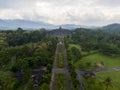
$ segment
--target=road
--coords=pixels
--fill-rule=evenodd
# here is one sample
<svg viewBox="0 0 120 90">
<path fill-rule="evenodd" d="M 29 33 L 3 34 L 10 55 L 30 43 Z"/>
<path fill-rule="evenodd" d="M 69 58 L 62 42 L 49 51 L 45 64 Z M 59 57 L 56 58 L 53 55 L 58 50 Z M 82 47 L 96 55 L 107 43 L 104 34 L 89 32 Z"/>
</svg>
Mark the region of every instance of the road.
<svg viewBox="0 0 120 90">
<path fill-rule="evenodd" d="M 50 86 L 50 90 L 56 90 L 55 87 L 56 80 L 56 76 L 58 73 L 62 73 L 65 74 L 66 78 L 66 90 L 71 90 L 70 83 L 70 76 L 69 72 L 67 68 L 68 67 L 67 64 L 67 58 L 66 49 L 64 45 L 64 43 L 60 45 L 62 45 L 62 51 L 64 59 L 63 61 L 64 65 L 64 68 L 58 68 L 58 52 L 59 54 L 58 49 L 58 45 L 59 45 L 58 43 L 56 49 L 55 53 L 55 57 L 52 71 L 52 76 Z"/>
</svg>

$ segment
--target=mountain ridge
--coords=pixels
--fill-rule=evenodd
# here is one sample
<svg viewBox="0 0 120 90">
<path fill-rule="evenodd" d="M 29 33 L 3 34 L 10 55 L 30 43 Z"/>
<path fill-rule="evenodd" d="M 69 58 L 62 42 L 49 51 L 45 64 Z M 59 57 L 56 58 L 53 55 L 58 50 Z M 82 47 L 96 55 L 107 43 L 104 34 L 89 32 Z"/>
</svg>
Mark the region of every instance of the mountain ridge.
<svg viewBox="0 0 120 90">
<path fill-rule="evenodd" d="M 54 27 L 54 25 L 46 23 L 39 21 L 25 20 L 16 19 L 14 20 L 4 20 L 0 19 L 0 29 L 6 29 L 4 30 L 11 29 L 18 29 L 16 28 L 20 27 L 24 29 L 33 29 L 46 28 L 50 28 Z"/>
<path fill-rule="evenodd" d="M 100 27 L 94 26 L 80 25 L 73 24 L 69 24 L 55 25 L 47 23 L 40 21 L 25 20 L 23 19 L 24 20 L 20 19 L 13 19 L 15 20 L 9 19 L 7 19 L 3 20 L 5 19 L 0 19 L 0 30 L 11 30 L 9 29 L 14 30 L 15 30 L 19 27 L 20 27 L 27 30 L 28 28 L 28 30 L 33 29 L 31 30 L 44 28 L 50 30 L 57 28 L 61 27 L 60 26 L 66 29 L 73 30 L 71 29 L 81 28 L 96 29 L 97 30 L 98 29 L 103 30 L 110 31 L 114 32 L 112 31 L 119 31 L 120 33 L 120 24 L 118 23 L 114 23 L 106 25 Z"/>
<path fill-rule="evenodd" d="M 120 32 L 120 24 L 118 23 L 111 23 L 113 24 L 109 24 L 100 28 L 102 29 L 100 30 L 104 30 L 110 32 Z"/>
<path fill-rule="evenodd" d="M 23 28 L 24 29 L 29 29 L 27 30 L 32 29 L 37 29 L 44 28 L 50 30 L 57 28 L 61 27 L 60 26 L 66 29 L 70 29 L 70 30 L 78 28 L 94 28 L 90 26 L 81 25 L 71 24 L 69 24 L 55 25 L 47 23 L 40 21 L 25 20 L 23 19 L 24 20 L 18 19 L 13 19 L 15 20 L 10 19 L 6 20 L 0 19 L 0 29 L 3 30 L 7 30 L 11 29 L 15 30 L 19 27 Z"/>
</svg>

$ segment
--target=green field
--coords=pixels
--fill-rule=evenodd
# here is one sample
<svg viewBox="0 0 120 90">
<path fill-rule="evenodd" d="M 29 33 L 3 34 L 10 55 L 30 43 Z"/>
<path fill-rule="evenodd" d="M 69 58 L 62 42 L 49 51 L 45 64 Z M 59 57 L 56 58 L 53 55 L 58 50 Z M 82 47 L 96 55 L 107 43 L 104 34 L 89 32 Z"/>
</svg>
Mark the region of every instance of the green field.
<svg viewBox="0 0 120 90">
<path fill-rule="evenodd" d="M 114 83 L 118 84 L 120 87 L 120 71 L 116 72 L 112 72 L 100 73 L 97 75 L 103 78 L 105 78 L 110 77 Z"/>
<path fill-rule="evenodd" d="M 57 74 L 56 81 L 56 86 L 55 84 L 56 89 L 54 90 L 66 90 L 66 78 L 64 74 L 60 73 L 61 74 Z"/>
<path fill-rule="evenodd" d="M 75 47 L 80 50 L 83 56 L 82 59 L 81 59 L 74 63 L 75 68 L 78 69 L 101 69 L 97 67 L 95 67 L 95 64 L 98 64 L 102 62 L 104 63 L 104 68 L 111 68 L 120 67 L 120 57 L 112 57 L 101 54 L 99 52 L 95 51 L 86 52 L 82 51 L 82 49 L 80 45 L 76 44 L 69 44 L 69 49 L 68 47 L 69 51 L 72 47 Z M 103 73 L 97 74 L 95 78 L 88 77 L 84 77 L 83 80 L 84 84 L 86 88 L 86 90 L 120 90 L 120 88 L 119 88 L 115 86 L 111 87 L 111 86 L 106 89 L 106 87 L 104 83 L 103 83 L 106 78 L 109 77 L 111 78 L 112 82 L 118 86 L 120 86 L 120 80 L 119 75 L 120 77 L 120 72 L 111 72 L 107 73 Z M 100 77 L 103 79 L 98 78 Z"/>
<path fill-rule="evenodd" d="M 74 65 L 77 69 L 80 69 L 81 65 L 85 66 L 86 65 L 86 63 L 91 63 L 92 65 L 94 65 L 94 63 L 100 63 L 100 62 L 104 62 L 105 66 L 104 68 L 114 68 L 114 67 L 120 67 L 120 57 L 109 57 L 109 56 L 107 56 L 98 53 L 94 54 L 84 57 L 81 60 L 78 60 L 76 63 L 74 63 Z M 90 68 L 90 67 L 86 67 L 86 68 Z M 92 68 L 92 67 L 91 68 Z"/>
<path fill-rule="evenodd" d="M 69 46 L 68 50 L 69 50 L 73 47 L 75 47 L 80 50 L 82 54 L 84 57 L 80 60 L 78 60 L 78 61 L 74 63 L 75 68 L 80 69 L 80 68 L 91 69 L 95 68 L 94 65 L 96 62 L 97 64 L 103 62 L 105 66 L 103 67 L 105 68 L 109 68 L 120 67 L 120 57 L 114 57 L 106 56 L 97 52 L 98 51 L 92 51 L 88 53 L 89 52 L 83 52 L 80 45 L 76 44 L 69 44 Z M 88 64 L 92 64 L 90 66 L 86 65 Z"/>
<path fill-rule="evenodd" d="M 103 73 L 97 74 L 95 78 L 86 77 L 88 78 L 83 78 L 84 84 L 86 88 L 86 90 L 116 90 L 120 90 L 120 80 L 119 75 L 120 77 L 120 72 L 109 72 L 107 73 Z M 108 78 L 109 76 L 110 80 L 111 78 L 110 83 L 108 87 L 108 89 L 106 89 L 107 87 L 106 83 L 105 82 L 106 78 Z"/>
<path fill-rule="evenodd" d="M 105 68 L 110 68 L 119 67 L 120 65 L 120 57 L 111 57 L 100 54 L 96 52 L 94 55 L 94 52 L 96 51 L 92 51 L 88 53 L 89 52 L 83 52 L 80 45 L 76 44 L 69 44 L 69 48 L 67 49 L 72 49 L 70 48 L 75 47 L 81 51 L 82 55 L 86 55 L 86 56 L 74 63 L 74 66 L 78 69 L 82 68 L 89 69 L 93 69 L 94 68 L 94 64 L 97 63 L 103 62 L 105 65 L 104 69 Z M 91 66 L 86 66 L 88 62 L 89 64 L 90 62 Z"/>
</svg>

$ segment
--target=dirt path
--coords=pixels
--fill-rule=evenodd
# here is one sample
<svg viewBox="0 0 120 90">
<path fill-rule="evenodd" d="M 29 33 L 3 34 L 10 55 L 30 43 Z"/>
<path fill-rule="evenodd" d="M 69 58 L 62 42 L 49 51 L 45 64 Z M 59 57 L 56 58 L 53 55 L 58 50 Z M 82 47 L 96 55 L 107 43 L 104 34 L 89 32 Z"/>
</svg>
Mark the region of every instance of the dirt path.
<svg viewBox="0 0 120 90">
<path fill-rule="evenodd" d="M 67 68 L 67 59 L 66 50 L 64 44 L 62 44 L 62 47 L 64 48 L 62 48 L 64 60 L 63 59 L 64 67 L 65 68 L 58 68 L 58 43 L 57 45 L 55 54 L 55 58 L 52 71 L 52 75 L 50 87 L 50 90 L 55 90 L 56 76 L 58 73 L 62 73 L 65 74 L 66 78 L 66 90 L 71 90 L 70 85 L 70 77 L 69 72 Z"/>
</svg>

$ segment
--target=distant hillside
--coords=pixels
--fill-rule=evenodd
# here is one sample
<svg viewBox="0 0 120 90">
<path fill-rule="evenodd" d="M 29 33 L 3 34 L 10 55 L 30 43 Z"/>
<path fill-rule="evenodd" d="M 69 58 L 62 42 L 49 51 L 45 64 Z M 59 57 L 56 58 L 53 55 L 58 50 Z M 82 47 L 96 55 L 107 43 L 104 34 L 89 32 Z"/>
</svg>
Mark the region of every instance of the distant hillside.
<svg viewBox="0 0 120 90">
<path fill-rule="evenodd" d="M 59 25 L 62 27 L 67 29 L 71 29 L 69 30 L 82 27 L 81 25 L 69 24 L 62 24 L 64 25 Z"/>
<path fill-rule="evenodd" d="M 70 24 L 62 24 L 64 25 L 59 25 L 62 26 L 64 28 L 71 30 L 71 29 L 82 28 L 87 28 L 91 29 L 98 28 L 94 26 L 88 26 L 82 25 Z"/>
<path fill-rule="evenodd" d="M 100 29 L 105 30 L 109 32 L 120 32 L 120 24 L 116 23 L 112 24 L 110 24 L 102 27 L 102 28 Z"/>
<path fill-rule="evenodd" d="M 54 25 L 42 22 L 39 21 L 39 22 L 27 20 L 21 20 L 17 19 L 15 20 L 0 20 L 0 29 L 6 30 L 9 29 L 18 29 L 16 28 L 20 27 L 24 29 L 37 29 L 42 28 L 53 29 L 55 26 Z"/>
<path fill-rule="evenodd" d="M 51 30 L 55 28 L 57 28 L 61 26 L 66 29 L 73 30 L 71 29 L 82 28 L 96 28 L 93 26 L 86 26 L 82 25 L 70 24 L 56 25 L 51 24 L 39 21 L 22 20 L 18 19 L 12 20 L 4 20 L 0 19 L 0 30 L 5 30 L 12 29 L 16 30 L 19 26 L 20 27 L 24 29 L 38 29 L 42 28 L 51 29 Z"/>
</svg>

